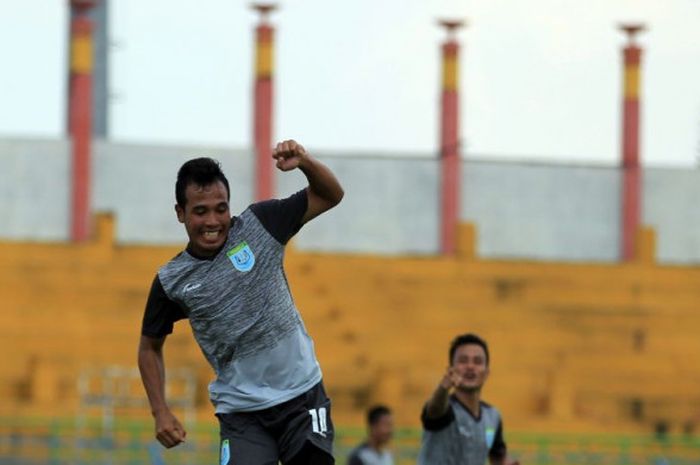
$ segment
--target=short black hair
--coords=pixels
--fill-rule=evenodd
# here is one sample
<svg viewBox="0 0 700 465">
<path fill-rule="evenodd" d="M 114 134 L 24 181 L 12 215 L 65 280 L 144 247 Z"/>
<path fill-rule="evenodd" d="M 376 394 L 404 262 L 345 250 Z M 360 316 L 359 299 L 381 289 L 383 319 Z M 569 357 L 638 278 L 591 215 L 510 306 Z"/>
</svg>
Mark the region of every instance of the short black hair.
<svg viewBox="0 0 700 465">
<path fill-rule="evenodd" d="M 387 406 L 383 405 L 376 405 L 369 409 L 367 413 L 367 423 L 371 426 L 377 423 L 381 417 L 391 414 L 391 410 Z"/>
<path fill-rule="evenodd" d="M 178 171 L 175 189 L 176 200 L 178 205 L 183 208 L 185 207 L 187 200 L 185 192 L 188 185 L 193 184 L 200 186 L 208 186 L 220 180 L 225 186 L 227 191 L 227 199 L 230 199 L 230 190 L 228 181 L 221 169 L 220 163 L 216 160 L 206 157 L 200 157 L 188 161 L 183 164 Z"/>
<path fill-rule="evenodd" d="M 463 345 L 471 344 L 475 344 L 481 346 L 485 352 L 486 360 L 486 366 L 490 365 L 489 364 L 489 352 L 487 344 L 482 338 L 472 333 L 467 333 L 455 337 L 451 343 L 449 351 L 449 365 L 451 366 L 453 362 L 454 355 L 459 347 Z"/>
</svg>

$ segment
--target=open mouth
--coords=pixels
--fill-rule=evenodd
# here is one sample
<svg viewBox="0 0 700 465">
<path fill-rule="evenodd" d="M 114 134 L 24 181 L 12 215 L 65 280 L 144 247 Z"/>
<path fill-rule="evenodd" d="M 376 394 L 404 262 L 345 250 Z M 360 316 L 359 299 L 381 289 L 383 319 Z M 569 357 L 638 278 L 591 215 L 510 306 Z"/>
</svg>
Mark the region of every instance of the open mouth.
<svg viewBox="0 0 700 465">
<path fill-rule="evenodd" d="M 219 238 L 220 233 L 219 229 L 215 231 L 206 231 L 202 233 L 203 238 L 207 241 L 213 241 Z"/>
</svg>

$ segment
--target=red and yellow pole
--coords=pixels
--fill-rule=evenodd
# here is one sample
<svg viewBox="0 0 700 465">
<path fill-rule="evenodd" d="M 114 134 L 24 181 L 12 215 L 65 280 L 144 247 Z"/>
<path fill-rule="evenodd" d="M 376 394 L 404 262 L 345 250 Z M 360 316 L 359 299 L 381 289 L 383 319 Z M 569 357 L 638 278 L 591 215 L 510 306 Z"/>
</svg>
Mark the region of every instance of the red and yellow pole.
<svg viewBox="0 0 700 465">
<path fill-rule="evenodd" d="M 71 11 L 70 42 L 70 63 L 68 117 L 68 131 L 72 141 L 72 164 L 71 168 L 72 178 L 71 201 L 71 240 L 77 242 L 85 241 L 89 237 L 90 229 L 91 143 L 92 131 L 92 78 L 93 58 L 92 21 L 88 16 L 89 10 L 94 7 L 96 0 L 70 0 Z"/>
<path fill-rule="evenodd" d="M 256 29 L 255 72 L 254 95 L 254 119 L 255 181 L 255 191 L 254 195 L 256 201 L 268 199 L 274 197 L 274 164 L 271 157 L 272 151 L 272 135 L 273 101 L 274 29 L 267 21 L 268 13 L 275 9 L 276 5 L 268 4 L 254 4 L 253 8 L 260 13 L 260 22 Z"/>
<path fill-rule="evenodd" d="M 441 185 L 440 210 L 441 214 L 440 235 L 440 251 L 442 255 L 454 255 L 456 251 L 456 241 L 458 224 L 461 171 L 459 149 L 459 88 L 458 84 L 459 52 L 459 46 L 454 37 L 455 30 L 463 26 L 463 21 L 454 21 L 444 20 L 439 23 L 448 30 L 448 38 L 442 45 L 442 82 L 441 105 L 440 141 Z"/>
<path fill-rule="evenodd" d="M 634 43 L 634 36 L 646 28 L 640 24 L 626 24 L 619 27 L 628 35 L 629 42 L 623 49 L 624 68 L 623 73 L 622 140 L 622 179 L 621 258 L 625 262 L 634 260 L 636 255 L 636 239 L 641 221 L 641 179 L 640 156 L 640 67 L 642 50 Z"/>
</svg>

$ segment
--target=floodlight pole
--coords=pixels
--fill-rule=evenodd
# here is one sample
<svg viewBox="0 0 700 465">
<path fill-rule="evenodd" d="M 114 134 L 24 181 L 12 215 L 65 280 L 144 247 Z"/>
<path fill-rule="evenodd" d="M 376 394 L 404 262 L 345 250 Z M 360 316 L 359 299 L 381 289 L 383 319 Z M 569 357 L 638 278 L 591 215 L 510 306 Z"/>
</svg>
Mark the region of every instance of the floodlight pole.
<svg viewBox="0 0 700 465">
<path fill-rule="evenodd" d="M 460 182 L 461 178 L 459 128 L 459 88 L 458 84 L 459 52 L 459 45 L 455 38 L 456 30 L 464 26 L 466 22 L 459 20 L 442 20 L 438 23 L 447 30 L 447 40 L 441 45 L 442 55 L 442 79 L 441 102 L 440 139 L 441 190 L 440 195 L 440 251 L 442 255 L 451 256 L 456 253 L 456 242 L 459 214 Z"/>
<path fill-rule="evenodd" d="M 640 67 L 642 50 L 634 41 L 635 35 L 646 28 L 641 24 L 622 24 L 618 28 L 628 36 L 628 43 L 623 49 L 623 90 L 622 113 L 622 142 L 621 147 L 622 157 L 622 185 L 621 226 L 622 230 L 621 239 L 621 258 L 625 263 L 636 259 L 637 237 L 641 222 L 641 184 L 640 151 Z"/>
<path fill-rule="evenodd" d="M 254 197 L 256 201 L 265 200 L 273 197 L 275 192 L 274 179 L 274 163 L 271 157 L 272 153 L 273 88 L 274 46 L 274 29 L 267 21 L 268 14 L 276 9 L 276 4 L 256 3 L 251 7 L 260 13 L 260 21 L 255 31 L 256 48 L 255 53 L 254 108 L 253 122 L 254 128 L 253 134 L 255 155 L 255 180 Z"/>
<path fill-rule="evenodd" d="M 96 0 L 70 0 L 71 14 L 70 39 L 69 91 L 68 114 L 68 132 L 72 142 L 71 179 L 71 217 L 70 236 L 72 241 L 81 242 L 88 239 L 90 232 L 91 149 L 92 127 L 92 114 L 93 24 L 87 13 L 96 5 Z"/>
</svg>

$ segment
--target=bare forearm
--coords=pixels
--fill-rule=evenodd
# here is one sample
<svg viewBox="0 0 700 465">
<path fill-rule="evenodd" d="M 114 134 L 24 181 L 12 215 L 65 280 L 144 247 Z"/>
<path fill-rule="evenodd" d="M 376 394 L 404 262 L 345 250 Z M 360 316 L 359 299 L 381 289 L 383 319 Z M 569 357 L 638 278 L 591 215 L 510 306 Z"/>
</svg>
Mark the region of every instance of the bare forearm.
<svg viewBox="0 0 700 465">
<path fill-rule="evenodd" d="M 441 382 L 435 390 L 426 405 L 426 413 L 428 417 L 435 418 L 442 416 L 448 410 L 449 400 L 449 390 L 444 387 Z"/>
<path fill-rule="evenodd" d="M 140 347 L 138 355 L 138 363 L 142 381 L 148 397 L 152 412 L 155 416 L 159 412 L 168 409 L 165 398 L 165 373 L 162 352 Z"/>
<path fill-rule="evenodd" d="M 303 224 L 334 207 L 340 202 L 344 195 L 342 187 L 330 169 L 322 163 L 307 153 L 303 147 L 294 140 L 287 140 L 277 144 L 272 155 L 276 162 L 277 168 L 283 171 L 288 171 L 299 168 L 308 180 L 307 196 L 308 205 L 301 222 Z"/>
<path fill-rule="evenodd" d="M 306 177 L 309 184 L 309 192 L 332 206 L 337 205 L 343 198 L 344 192 L 339 182 L 333 173 L 327 166 L 311 156 L 307 155 L 299 167 Z"/>
</svg>

